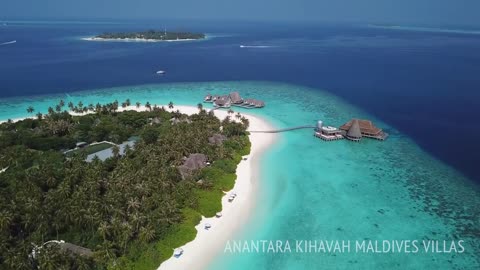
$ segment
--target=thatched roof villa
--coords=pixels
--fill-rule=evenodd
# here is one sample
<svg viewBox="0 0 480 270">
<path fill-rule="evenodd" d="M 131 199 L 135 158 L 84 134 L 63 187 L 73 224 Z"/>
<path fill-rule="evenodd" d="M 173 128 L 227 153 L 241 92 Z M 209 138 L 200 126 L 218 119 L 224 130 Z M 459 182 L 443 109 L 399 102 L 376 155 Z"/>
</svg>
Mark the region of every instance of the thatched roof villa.
<svg viewBox="0 0 480 270">
<path fill-rule="evenodd" d="M 186 177 L 191 176 L 194 171 L 201 169 L 207 166 L 207 163 L 208 159 L 206 155 L 198 153 L 193 153 L 195 154 L 190 154 L 189 156 L 184 158 L 184 162 L 183 165 L 179 166 L 178 169 L 183 179 L 188 178 Z"/>
<path fill-rule="evenodd" d="M 215 134 L 208 138 L 209 143 L 213 145 L 220 145 L 228 138 L 224 135 L 220 134 Z"/>
<path fill-rule="evenodd" d="M 241 104 L 243 103 L 243 99 L 241 97 L 238 92 L 233 92 L 229 94 L 229 97 L 232 104 Z"/>
<path fill-rule="evenodd" d="M 204 102 L 209 102 L 213 103 L 215 107 L 224 108 L 228 108 L 231 106 L 235 106 L 245 108 L 261 108 L 265 106 L 265 104 L 263 101 L 254 99 L 246 99 L 242 98 L 238 92 L 232 92 L 228 95 L 221 96 L 208 94 L 204 98 Z"/>
<path fill-rule="evenodd" d="M 358 121 L 359 120 L 354 120 L 348 129 L 348 130 L 345 137 L 350 140 L 353 141 L 360 141 L 362 137 L 362 135 Z"/>
<path fill-rule="evenodd" d="M 63 242 L 59 244 L 61 249 L 70 253 L 73 254 L 86 257 L 90 257 L 93 256 L 93 252 L 90 249 L 86 248 L 76 245 L 67 242 Z"/>
<path fill-rule="evenodd" d="M 368 120 L 358 119 L 353 119 L 338 128 L 347 132 L 347 139 L 349 131 L 353 128 L 352 133 L 352 138 L 356 138 L 367 137 L 376 139 L 380 140 L 384 140 L 389 136 L 383 130 L 375 126 L 372 122 Z M 359 135 L 360 132 L 360 137 Z"/>
<path fill-rule="evenodd" d="M 379 140 L 384 140 L 389 136 L 383 130 L 375 126 L 372 122 L 368 120 L 357 119 L 353 119 L 338 128 L 328 126 L 324 126 L 322 121 L 318 121 L 317 127 L 316 127 L 314 135 L 326 141 L 336 140 L 345 138 L 349 140 L 358 142 L 364 137 L 373 138 Z"/>
</svg>

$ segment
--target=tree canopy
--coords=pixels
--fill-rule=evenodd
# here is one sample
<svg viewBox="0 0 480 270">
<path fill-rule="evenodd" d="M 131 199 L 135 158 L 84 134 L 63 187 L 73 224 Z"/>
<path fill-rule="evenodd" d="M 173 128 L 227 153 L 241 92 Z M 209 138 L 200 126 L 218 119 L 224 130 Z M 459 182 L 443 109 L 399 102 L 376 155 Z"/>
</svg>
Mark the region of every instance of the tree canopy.
<svg viewBox="0 0 480 270">
<path fill-rule="evenodd" d="M 232 188 L 235 180 L 235 169 L 242 155 L 248 154 L 250 145 L 246 131 L 246 124 L 220 120 L 203 110 L 192 116 L 168 112 L 161 108 L 143 112 L 127 111 L 118 113 L 111 102 L 110 106 L 100 105 L 93 109 L 96 113 L 80 116 L 72 116 L 65 112 L 51 111 L 41 119 L 28 119 L 14 123 L 4 123 L 0 125 L 0 170 L 5 169 L 0 175 L 0 269 L 32 269 L 32 265 L 44 269 L 153 269 L 170 256 L 173 248 L 193 239 L 196 232 L 194 227 L 202 215 L 211 216 L 220 211 L 223 192 Z M 103 162 L 97 159 L 90 163 L 86 162 L 84 153 L 66 157 L 61 150 L 72 148 L 79 141 L 91 142 L 106 140 L 119 143 L 132 136 L 140 136 L 133 150 L 128 148 L 125 155 L 115 155 Z M 212 165 L 204 168 L 184 180 L 177 169 L 183 163 L 184 157 L 194 153 L 204 153 Z M 32 259 L 33 244 L 40 246 L 48 240 L 60 240 L 93 250 L 93 258 L 72 254 L 52 245 L 41 248 L 39 255 Z M 221 144 L 210 144 L 208 138 L 221 132 L 228 138 Z M 189 120 L 173 124 L 170 120 L 175 114 L 176 118 Z M 152 124 L 152 119 L 158 119 L 157 124 Z"/>
</svg>

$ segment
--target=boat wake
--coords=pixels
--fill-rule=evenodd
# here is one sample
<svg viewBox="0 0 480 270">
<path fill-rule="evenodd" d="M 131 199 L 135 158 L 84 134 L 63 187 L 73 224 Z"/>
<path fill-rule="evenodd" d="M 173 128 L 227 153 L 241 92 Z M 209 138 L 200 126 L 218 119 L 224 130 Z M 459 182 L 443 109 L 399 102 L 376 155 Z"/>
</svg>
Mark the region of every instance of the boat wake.
<svg viewBox="0 0 480 270">
<path fill-rule="evenodd" d="M 374 28 L 378 28 L 394 30 L 414 31 L 423 32 L 427 32 L 448 33 L 463 34 L 480 35 L 480 30 L 456 29 L 437 28 L 425 27 L 410 26 L 388 25 L 379 25 L 369 24 L 368 27 Z"/>
<path fill-rule="evenodd" d="M 240 45 L 240 48 L 272 48 L 276 46 L 259 45 Z"/>
<path fill-rule="evenodd" d="M 18 41 L 14 40 L 12 41 L 1 43 L 0 42 L 0 46 L 6 45 L 13 44 L 17 42 Z"/>
</svg>

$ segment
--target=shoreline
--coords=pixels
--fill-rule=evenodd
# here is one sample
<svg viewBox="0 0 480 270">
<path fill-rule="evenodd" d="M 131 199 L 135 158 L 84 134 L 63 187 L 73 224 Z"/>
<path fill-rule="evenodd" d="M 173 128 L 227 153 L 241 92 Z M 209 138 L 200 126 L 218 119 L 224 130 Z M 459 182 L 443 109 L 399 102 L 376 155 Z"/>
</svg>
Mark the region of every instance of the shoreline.
<svg viewBox="0 0 480 270">
<path fill-rule="evenodd" d="M 210 218 L 203 217 L 199 224 L 195 227 L 197 230 L 197 234 L 194 240 L 180 247 L 184 252 L 179 258 L 171 257 L 162 263 L 156 270 L 197 269 L 205 269 L 223 250 L 227 241 L 232 239 L 235 235 L 248 221 L 257 200 L 258 189 L 258 185 L 260 178 L 260 162 L 265 153 L 277 140 L 278 135 L 273 133 L 251 133 L 249 137 L 251 144 L 251 150 L 246 160 L 241 160 L 237 167 L 236 172 L 237 178 L 233 189 L 227 192 L 222 198 L 222 217 L 218 218 L 214 217 Z M 249 130 L 268 130 L 273 129 L 271 124 L 259 117 L 242 113 L 250 122 Z M 222 119 L 228 115 L 227 111 L 215 110 L 214 115 Z M 237 193 L 237 197 L 232 202 L 228 202 L 228 195 L 233 192 Z M 208 231 L 204 229 L 206 222 L 212 226 Z M 181 106 L 177 107 L 183 113 Z M 196 107 L 194 111 L 199 111 Z"/>
<path fill-rule="evenodd" d="M 173 249 L 172 256 L 158 266 L 157 270 L 196 269 L 204 269 L 214 260 L 215 256 L 220 254 L 224 248 L 227 241 L 232 239 L 235 235 L 248 221 L 251 216 L 252 212 L 257 200 L 258 188 L 258 184 L 260 180 L 260 162 L 265 153 L 278 139 L 278 134 L 272 133 L 252 133 L 248 136 L 251 143 L 251 150 L 249 155 L 245 156 L 247 160 L 242 159 L 237 166 L 236 173 L 237 177 L 233 189 L 226 192 L 222 199 L 222 217 L 218 218 L 214 217 L 208 218 L 202 217 L 200 223 L 195 226 L 197 234 L 194 240 L 180 247 L 185 252 L 178 258 L 173 257 Z M 241 113 L 244 117 L 248 119 L 250 124 L 248 130 L 269 130 L 274 129 L 270 123 L 260 117 L 254 116 L 247 113 Z M 171 112 L 179 110 L 182 113 L 189 115 L 195 114 L 199 112 L 198 108 L 194 106 L 179 105 L 170 110 L 167 105 L 163 105 L 167 111 Z M 133 110 L 136 111 L 144 111 L 148 109 L 144 106 L 129 106 L 125 108 L 119 108 L 118 112 Z M 214 115 L 220 119 L 223 119 L 229 115 L 227 111 L 223 110 L 214 110 Z M 228 202 L 228 195 L 234 192 L 238 195 L 232 202 Z M 89 114 L 94 112 L 80 113 L 68 112 L 74 116 L 79 116 Z M 26 117 L 13 119 L 14 122 L 36 117 Z M 208 231 L 204 229 L 206 222 L 212 226 Z M 7 121 L 0 119 L 0 124 Z M 232 121 L 238 121 L 233 116 Z"/>
<path fill-rule="evenodd" d="M 127 38 L 123 39 L 119 38 L 109 38 L 89 37 L 83 37 L 85 38 L 81 38 L 81 40 L 88 41 L 112 42 L 171 42 L 190 41 L 203 40 L 206 38 L 200 39 L 177 39 L 171 40 L 173 39 L 167 40 L 150 39 L 134 38 Z"/>
</svg>

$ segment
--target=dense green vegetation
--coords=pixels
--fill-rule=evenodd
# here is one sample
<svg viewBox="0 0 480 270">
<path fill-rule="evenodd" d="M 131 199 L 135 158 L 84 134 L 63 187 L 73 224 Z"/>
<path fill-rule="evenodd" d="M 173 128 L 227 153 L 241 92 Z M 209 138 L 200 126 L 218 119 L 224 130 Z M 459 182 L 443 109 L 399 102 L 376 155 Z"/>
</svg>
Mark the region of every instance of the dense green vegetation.
<svg viewBox="0 0 480 270">
<path fill-rule="evenodd" d="M 104 33 L 96 36 L 96 38 L 111 39 L 139 39 L 162 40 L 175 40 L 180 39 L 178 40 L 187 39 L 204 39 L 206 34 L 201 33 L 179 32 L 170 32 L 150 30 L 143 32 L 134 32 L 112 33 Z"/>
<path fill-rule="evenodd" d="M 236 167 L 242 156 L 249 153 L 250 145 L 246 132 L 249 120 L 242 118 L 241 124 L 228 119 L 221 121 L 206 111 L 199 109 L 199 114 L 188 116 L 176 112 L 170 113 L 161 108 L 154 107 L 145 112 L 126 111 L 120 113 L 116 112 L 117 102 L 105 105 L 89 106 L 92 113 L 84 116 L 73 116 L 63 111 L 64 103 L 60 102 L 60 106 L 34 120 L 29 119 L 15 123 L 9 122 L 0 125 L 0 170 L 5 169 L 0 175 L 0 269 L 32 269 L 32 264 L 42 269 L 155 269 L 164 260 L 171 256 L 174 248 L 194 239 L 196 232 L 194 227 L 200 220 L 201 216 L 212 216 L 221 209 L 220 199 L 224 191 L 231 189 L 234 184 Z M 107 140 L 118 143 L 132 136 L 140 136 L 139 142 L 123 156 L 115 156 L 103 162 L 97 159 L 90 163 L 85 162 L 85 152 L 68 158 L 60 150 L 74 146 L 77 141 L 93 142 Z M 204 153 L 212 164 L 183 179 L 177 169 L 185 157 L 193 153 Z M 41 245 L 50 240 L 60 240 L 93 250 L 93 257 L 79 256 L 60 249 L 58 245 Z M 208 137 L 222 132 L 228 139 L 220 144 L 208 144 Z M 34 246 L 38 246 L 35 259 L 29 258 Z M 173 124 L 172 118 L 189 120 Z"/>
</svg>

